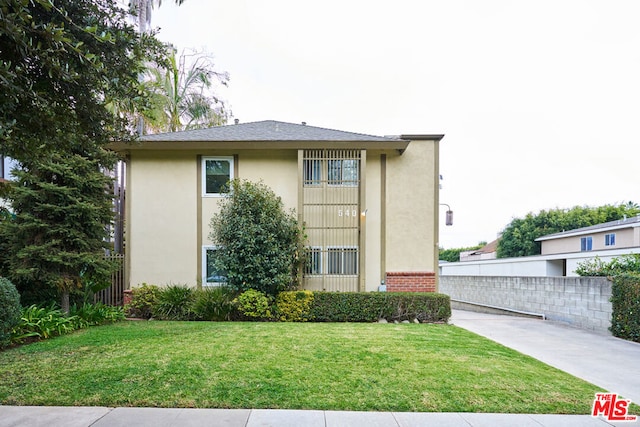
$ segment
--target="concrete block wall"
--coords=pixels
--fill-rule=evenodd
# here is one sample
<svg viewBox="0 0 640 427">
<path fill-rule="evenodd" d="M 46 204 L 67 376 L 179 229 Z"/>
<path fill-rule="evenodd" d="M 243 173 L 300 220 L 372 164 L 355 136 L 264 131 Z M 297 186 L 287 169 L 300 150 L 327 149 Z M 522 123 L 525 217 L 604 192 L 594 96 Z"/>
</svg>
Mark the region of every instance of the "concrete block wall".
<svg viewBox="0 0 640 427">
<path fill-rule="evenodd" d="M 449 295 L 452 301 L 452 306 L 458 301 L 496 308 L 544 315 L 547 319 L 566 323 L 572 326 L 595 331 L 607 333 L 611 324 L 612 306 L 610 301 L 611 293 L 611 282 L 601 277 L 519 277 L 497 276 L 440 276 L 439 285 L 439 292 Z"/>
</svg>

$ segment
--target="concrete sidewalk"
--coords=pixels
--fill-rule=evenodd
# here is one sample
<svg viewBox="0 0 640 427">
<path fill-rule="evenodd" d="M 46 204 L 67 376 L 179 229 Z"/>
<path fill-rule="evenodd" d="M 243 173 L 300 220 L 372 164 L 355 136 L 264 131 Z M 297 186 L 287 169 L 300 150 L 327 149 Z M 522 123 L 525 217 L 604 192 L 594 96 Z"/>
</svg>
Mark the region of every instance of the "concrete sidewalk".
<svg viewBox="0 0 640 427">
<path fill-rule="evenodd" d="M 430 426 L 453 427 L 582 427 L 632 426 L 639 424 L 634 423 L 610 423 L 587 415 L 501 414 L 455 413 L 411 413 L 280 410 L 204 409 L 126 408 L 87 407 L 24 407 L 0 406 L 0 427 L 24 426 L 33 427 L 176 427 L 199 426 L 222 427 L 419 427 Z"/>
<path fill-rule="evenodd" d="M 616 338 L 610 335 L 600 334 L 563 325 L 559 323 L 530 318 L 478 313 L 453 309 L 451 323 L 535 358 L 545 363 L 585 380 L 610 392 L 614 392 L 636 403 L 640 403 L 640 344 Z"/>
<path fill-rule="evenodd" d="M 187 426 L 252 427 L 264 426 L 285 427 L 291 426 L 346 427 L 407 427 L 430 426 L 459 427 L 483 427 L 520 426 L 525 427 L 640 426 L 640 422 L 609 422 L 586 415 L 445 413 L 411 413 L 279 410 L 245 409 L 234 410 L 216 409 L 111 408 L 101 407 L 26 407 L 0 406 L 0 427 L 16 426 L 40 427 L 106 427 L 131 426 L 142 427 Z M 640 402 L 640 344 L 622 340 L 606 335 L 592 333 L 551 322 L 534 319 L 454 310 L 451 323 L 493 340 L 597 385 L 608 391 L 617 393 L 635 402 Z"/>
</svg>

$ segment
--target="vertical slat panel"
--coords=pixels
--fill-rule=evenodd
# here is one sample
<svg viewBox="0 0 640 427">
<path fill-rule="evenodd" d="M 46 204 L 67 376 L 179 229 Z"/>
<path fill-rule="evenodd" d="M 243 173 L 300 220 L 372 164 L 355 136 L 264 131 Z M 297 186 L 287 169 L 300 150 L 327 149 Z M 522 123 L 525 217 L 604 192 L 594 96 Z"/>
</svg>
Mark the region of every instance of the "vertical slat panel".
<svg viewBox="0 0 640 427">
<path fill-rule="evenodd" d="M 116 264 L 116 268 L 111 276 L 111 284 L 109 287 L 98 292 L 94 296 L 94 303 L 101 302 L 107 305 L 116 306 L 122 306 L 125 287 L 125 258 L 124 254 L 114 254 L 110 255 L 106 255 L 105 258 L 110 261 L 114 262 Z"/>
<path fill-rule="evenodd" d="M 359 242 L 360 220 L 360 193 L 359 188 L 362 174 L 360 164 L 361 150 L 304 150 L 301 182 L 303 183 L 301 210 L 309 239 L 308 245 L 317 252 L 320 259 L 320 274 L 312 274 L 307 270 L 304 282 L 306 288 L 334 291 L 357 291 L 359 287 L 359 276 L 361 269 Z M 357 173 L 354 177 L 354 165 Z"/>
</svg>

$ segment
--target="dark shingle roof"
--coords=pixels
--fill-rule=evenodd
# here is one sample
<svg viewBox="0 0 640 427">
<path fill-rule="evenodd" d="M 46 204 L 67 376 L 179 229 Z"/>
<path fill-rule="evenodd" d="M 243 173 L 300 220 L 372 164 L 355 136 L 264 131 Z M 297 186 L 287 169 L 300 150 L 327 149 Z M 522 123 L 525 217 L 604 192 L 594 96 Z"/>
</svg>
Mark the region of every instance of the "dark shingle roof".
<svg viewBox="0 0 640 427">
<path fill-rule="evenodd" d="M 342 131 L 312 126 L 275 121 L 261 121 L 247 123 L 168 133 L 156 134 L 142 136 L 140 140 L 144 142 L 155 142 L 210 141 L 309 141 L 380 142 L 398 141 L 402 138 L 376 136 Z"/>
</svg>

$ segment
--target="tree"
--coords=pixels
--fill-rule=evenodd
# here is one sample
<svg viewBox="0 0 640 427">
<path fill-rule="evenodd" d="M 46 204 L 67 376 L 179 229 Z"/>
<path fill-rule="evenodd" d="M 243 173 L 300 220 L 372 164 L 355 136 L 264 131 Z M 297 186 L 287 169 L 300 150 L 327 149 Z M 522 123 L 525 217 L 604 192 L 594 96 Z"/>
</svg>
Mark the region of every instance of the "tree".
<svg viewBox="0 0 640 427">
<path fill-rule="evenodd" d="M 154 4 L 161 6 L 162 2 L 161 0 L 131 0 L 129 5 L 130 7 L 130 13 L 137 18 L 136 21 L 141 33 L 147 32 L 149 27 L 151 23 L 152 11 Z M 180 5 L 186 0 L 175 0 L 176 4 Z"/>
<path fill-rule="evenodd" d="M 166 66 L 159 65 L 148 69 L 147 75 L 151 81 L 147 83 L 154 94 L 153 107 L 146 112 L 145 119 L 148 129 L 155 131 L 173 132 L 188 129 L 218 126 L 226 123 L 228 117 L 224 102 L 210 92 L 215 80 L 226 86 L 229 78 L 227 74 L 214 71 L 214 65 L 212 57 L 202 53 L 182 54 L 177 59 L 175 49 L 168 57 Z M 186 66 L 187 60 L 191 64 Z"/>
<path fill-rule="evenodd" d="M 214 263 L 217 270 L 225 272 L 227 284 L 232 288 L 239 291 L 254 289 L 273 296 L 281 291 L 295 288 L 298 284 L 300 269 L 302 262 L 303 235 L 293 212 L 285 213 L 281 199 L 262 183 L 254 183 L 237 180 L 231 180 L 229 196 L 221 201 L 220 211 L 212 218 L 210 238 L 219 248 L 216 252 Z"/>
<path fill-rule="evenodd" d="M 69 293 L 88 278 L 97 281 L 104 280 L 110 269 L 103 259 L 112 213 L 107 190 L 111 180 L 104 172 L 112 167 L 117 158 L 105 148 L 112 140 L 131 141 L 136 136 L 127 115 L 115 115 L 107 106 L 114 100 L 126 100 L 143 107 L 149 97 L 138 80 L 148 60 L 158 60 L 166 49 L 153 36 L 137 34 L 127 22 L 127 13 L 113 0 L 59 0 L 54 3 L 48 0 L 0 0 L 0 79 L 3 94 L 0 98 L 0 152 L 18 161 L 17 180 L 8 186 L 5 196 L 12 206 L 14 217 L 0 221 L 0 269 L 20 289 L 29 289 L 39 284 L 60 291 L 62 306 L 67 310 Z"/>
<path fill-rule="evenodd" d="M 625 204 L 613 205 L 606 205 L 598 207 L 578 206 L 568 209 L 541 210 L 538 214 L 529 213 L 523 218 L 515 218 L 503 231 L 498 246 L 497 254 L 498 258 L 527 256 L 540 254 L 541 250 L 540 242 L 534 241 L 539 237 L 550 234 L 594 225 L 637 215 L 640 211 L 640 207 L 631 201 Z"/>
</svg>

